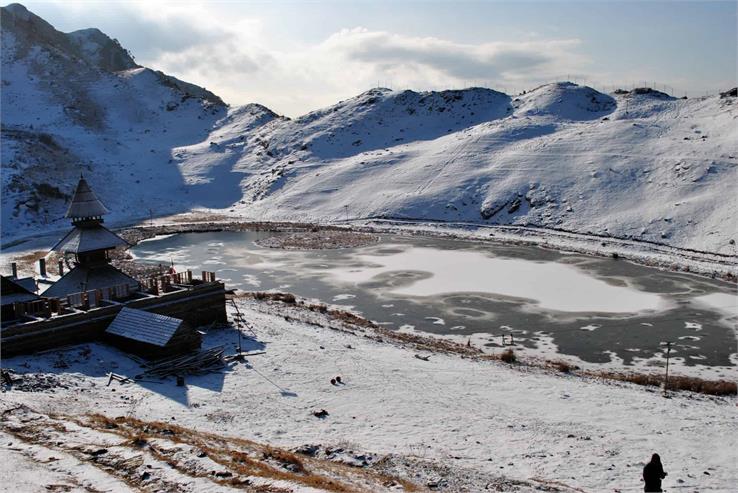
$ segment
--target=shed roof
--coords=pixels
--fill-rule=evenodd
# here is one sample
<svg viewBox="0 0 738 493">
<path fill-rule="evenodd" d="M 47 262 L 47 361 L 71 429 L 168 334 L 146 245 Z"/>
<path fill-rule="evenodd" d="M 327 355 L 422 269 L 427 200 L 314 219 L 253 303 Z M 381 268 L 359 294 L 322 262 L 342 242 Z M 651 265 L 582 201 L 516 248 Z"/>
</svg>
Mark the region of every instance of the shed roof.
<svg viewBox="0 0 738 493">
<path fill-rule="evenodd" d="M 22 278 L 18 278 L 12 279 L 15 283 L 32 293 L 36 293 L 38 290 L 38 286 L 35 278 L 31 277 L 26 277 Z"/>
<path fill-rule="evenodd" d="M 108 264 L 89 266 L 78 265 L 63 276 L 42 293 L 44 297 L 62 297 L 85 290 L 99 289 L 112 287 L 117 285 L 128 284 L 133 289 L 137 289 L 141 286 L 136 280 Z"/>
<path fill-rule="evenodd" d="M 17 279 L 4 276 L 0 276 L 0 302 L 3 306 L 17 302 L 25 302 L 40 299 L 40 297 L 31 291 Z M 29 278 L 19 280 L 22 281 Z"/>
<path fill-rule="evenodd" d="M 77 226 L 72 230 L 53 246 L 51 250 L 66 253 L 74 253 L 76 254 L 98 250 L 114 248 L 118 246 L 129 246 L 128 243 L 117 235 L 101 225 L 98 224 L 92 227 L 83 227 Z"/>
<path fill-rule="evenodd" d="M 182 324 L 183 320 L 167 316 L 135 309 L 124 307 L 118 314 L 106 330 L 106 333 L 157 346 L 164 347 L 171 339 Z"/>
<path fill-rule="evenodd" d="M 71 203 L 66 213 L 65 217 L 70 218 L 81 218 L 98 217 L 107 214 L 109 211 L 97 197 L 83 177 L 81 176 L 77 186 Z"/>
</svg>

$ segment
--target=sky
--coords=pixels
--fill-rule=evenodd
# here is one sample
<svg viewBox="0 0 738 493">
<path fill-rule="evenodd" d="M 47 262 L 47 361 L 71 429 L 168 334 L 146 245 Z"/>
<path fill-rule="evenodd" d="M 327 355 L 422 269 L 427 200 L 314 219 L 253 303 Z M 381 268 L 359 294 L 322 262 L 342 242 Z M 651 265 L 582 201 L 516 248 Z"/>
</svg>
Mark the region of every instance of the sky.
<svg viewBox="0 0 738 493">
<path fill-rule="evenodd" d="M 571 1 L 371 1 L 206 1 L 31 1 L 20 2 L 64 33 L 95 26 L 129 49 L 138 63 L 208 88 L 233 106 L 257 102 L 291 118 L 332 104 L 378 86 L 396 89 L 435 90 L 482 86 L 512 93 L 557 80 L 570 80 L 607 91 L 647 83 L 681 96 L 703 95 L 736 86 L 737 2 Z"/>
</svg>

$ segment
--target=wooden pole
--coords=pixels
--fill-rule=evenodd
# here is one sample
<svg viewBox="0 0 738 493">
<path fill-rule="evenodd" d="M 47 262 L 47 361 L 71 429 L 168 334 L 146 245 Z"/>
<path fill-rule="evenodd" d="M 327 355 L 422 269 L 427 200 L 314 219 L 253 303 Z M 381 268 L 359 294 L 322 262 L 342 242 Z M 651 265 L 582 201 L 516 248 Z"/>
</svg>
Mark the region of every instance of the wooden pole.
<svg viewBox="0 0 738 493">
<path fill-rule="evenodd" d="M 669 366 L 669 362 L 671 346 L 672 342 L 667 342 L 666 365 L 665 373 L 664 392 L 663 392 L 665 397 L 666 396 L 668 391 L 668 386 Z"/>
</svg>

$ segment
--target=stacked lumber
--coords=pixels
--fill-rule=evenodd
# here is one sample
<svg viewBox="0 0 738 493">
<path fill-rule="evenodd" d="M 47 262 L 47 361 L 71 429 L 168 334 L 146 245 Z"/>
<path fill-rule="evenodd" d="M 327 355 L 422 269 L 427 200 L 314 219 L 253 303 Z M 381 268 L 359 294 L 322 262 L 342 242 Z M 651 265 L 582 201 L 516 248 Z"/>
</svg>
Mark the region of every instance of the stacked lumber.
<svg viewBox="0 0 738 493">
<path fill-rule="evenodd" d="M 224 357 L 225 346 L 216 347 L 190 354 L 162 359 L 141 364 L 146 368 L 144 372 L 135 378 L 140 379 L 146 377 L 164 378 L 170 376 L 181 376 L 186 374 L 193 375 L 201 375 L 217 371 L 223 369 L 226 365 L 226 361 Z"/>
</svg>

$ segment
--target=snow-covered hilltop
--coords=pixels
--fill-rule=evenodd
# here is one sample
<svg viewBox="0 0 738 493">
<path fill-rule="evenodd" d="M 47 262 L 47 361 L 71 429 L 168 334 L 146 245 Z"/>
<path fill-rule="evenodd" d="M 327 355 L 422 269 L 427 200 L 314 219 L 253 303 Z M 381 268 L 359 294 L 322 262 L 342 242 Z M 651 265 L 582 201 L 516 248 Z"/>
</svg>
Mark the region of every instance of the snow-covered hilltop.
<svg viewBox="0 0 738 493">
<path fill-rule="evenodd" d="M 95 29 L 62 34 L 22 7 L 15 5 L 3 8 L 3 157 L 3 234 L 18 235 L 28 226 L 58 219 L 64 199 L 82 169 L 121 220 L 148 216 L 151 207 L 158 215 L 205 207 L 238 217 L 303 221 L 377 217 L 529 225 L 653 241 L 680 247 L 735 254 L 738 169 L 738 115 L 735 96 L 677 99 L 656 91 L 640 90 L 609 95 L 570 83 L 549 84 L 515 97 L 484 88 L 426 93 L 377 89 L 290 121 L 257 104 L 230 109 L 208 91 L 136 65 L 123 48 Z M 43 27 L 50 35 L 28 36 L 28 23 Z"/>
<path fill-rule="evenodd" d="M 645 91 L 608 95 L 567 82 L 542 86 L 516 98 L 485 89 L 423 93 L 377 89 L 292 121 L 277 118 L 253 130 L 245 139 L 230 127 L 217 127 L 207 139 L 213 145 L 178 148 L 176 155 L 186 180 L 199 184 L 229 174 L 232 198 L 243 194 L 245 200 L 233 206 L 234 212 L 249 216 L 299 220 L 385 217 L 501 224 L 526 224 L 654 241 L 694 249 L 735 253 L 729 242 L 736 234 L 738 166 L 736 97 L 679 100 L 660 93 Z"/>
</svg>

